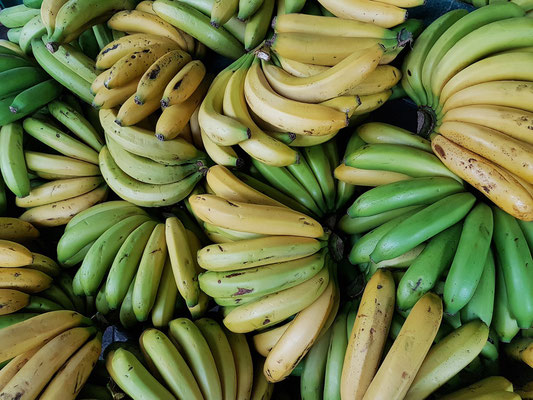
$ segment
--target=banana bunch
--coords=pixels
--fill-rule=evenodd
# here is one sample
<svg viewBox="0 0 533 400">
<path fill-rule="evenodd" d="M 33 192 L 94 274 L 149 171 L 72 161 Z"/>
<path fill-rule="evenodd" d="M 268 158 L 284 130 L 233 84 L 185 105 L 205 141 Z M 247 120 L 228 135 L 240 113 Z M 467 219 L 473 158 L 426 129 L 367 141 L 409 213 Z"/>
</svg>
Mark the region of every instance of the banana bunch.
<svg viewBox="0 0 533 400">
<path fill-rule="evenodd" d="M 0 397 L 6 399 L 57 399 L 74 400 L 84 385 L 98 360 L 102 346 L 102 334 L 92 325 L 92 321 L 77 312 L 63 310 L 47 312 L 43 314 L 22 318 L 14 318 L 10 316 L 2 316 L 0 334 L 0 359 L 4 366 L 0 373 Z"/>
<path fill-rule="evenodd" d="M 431 137 L 433 151 L 449 169 L 467 181 L 505 211 L 518 218 L 528 221 L 533 220 L 533 180 L 530 170 L 532 159 L 532 143 L 528 128 L 533 117 L 529 89 L 533 81 L 529 69 L 532 54 L 526 50 L 532 45 L 533 19 L 526 17 L 525 12 L 518 4 L 505 2 L 486 6 L 469 13 L 463 10 L 454 10 L 442 16 L 425 30 L 404 62 L 402 85 L 411 98 L 419 105 L 420 134 Z"/>
<path fill-rule="evenodd" d="M 109 0 L 104 2 L 96 0 L 43 0 L 40 10 L 40 14 L 41 20 L 47 34 L 46 40 L 48 49 L 52 52 L 56 52 L 59 45 L 69 43 L 77 39 L 85 31 L 97 25 L 107 21 L 114 13 L 120 10 L 130 10 L 135 8 L 137 1 L 133 0 Z"/>
<path fill-rule="evenodd" d="M 170 321 L 168 334 L 152 328 L 144 331 L 139 338 L 140 352 L 135 349 L 119 348 L 111 350 L 106 357 L 107 369 L 113 380 L 124 392 L 134 400 L 149 399 L 189 399 L 193 400 L 212 399 L 271 399 L 273 385 L 266 380 L 260 368 L 263 364 L 258 359 L 254 362 L 245 336 L 227 331 L 217 322 L 210 318 L 202 318 L 193 322 L 185 317 Z"/>
<path fill-rule="evenodd" d="M 3 41 L 9 43 L 10 47 L 0 46 L 0 80 L 2 84 L 0 88 L 0 126 L 5 125 L 18 120 L 38 110 L 59 96 L 62 90 L 61 86 L 47 75 L 45 71 L 25 55 L 17 44 L 11 43 Z"/>
<path fill-rule="evenodd" d="M 57 226 L 66 224 L 74 215 L 105 199 L 108 189 L 100 174 L 98 163 L 98 151 L 102 146 L 102 139 L 96 130 L 76 107 L 77 103 L 68 104 L 62 101 L 56 100 L 48 104 L 46 111 L 53 119 L 41 114 L 37 114 L 21 122 L 14 122 L 3 126 L 0 131 L 0 164 L 3 178 L 8 188 L 17 196 L 15 202 L 18 207 L 29 209 L 19 218 L 41 226 Z M 35 151 L 27 149 L 34 147 L 40 150 L 43 144 L 61 155 Z M 24 132 L 36 140 L 23 145 Z"/>
<path fill-rule="evenodd" d="M 196 235 L 184 227 L 178 218 L 170 217 L 163 223 L 159 223 L 147 214 L 143 209 L 124 201 L 111 201 L 90 208 L 74 217 L 67 225 L 57 247 L 58 261 L 65 267 L 71 267 L 82 262 L 74 277 L 73 288 L 75 294 L 96 297 L 96 309 L 104 316 L 116 309 L 122 325 L 128 328 L 150 318 L 155 327 L 165 327 L 172 318 L 175 311 L 187 306 L 194 319 L 200 316 L 206 311 L 209 298 L 200 291 L 198 283 L 199 268 L 194 255 L 201 245 Z"/>
</svg>

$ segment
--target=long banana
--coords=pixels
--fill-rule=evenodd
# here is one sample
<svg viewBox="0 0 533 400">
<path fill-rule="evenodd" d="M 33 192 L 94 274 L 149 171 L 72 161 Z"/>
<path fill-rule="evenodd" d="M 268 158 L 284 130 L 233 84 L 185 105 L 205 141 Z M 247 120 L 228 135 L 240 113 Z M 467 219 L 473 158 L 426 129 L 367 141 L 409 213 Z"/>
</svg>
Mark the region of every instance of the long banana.
<svg viewBox="0 0 533 400">
<path fill-rule="evenodd" d="M 21 123 L 11 123 L 2 127 L 0 131 L 0 169 L 4 180 L 8 188 L 18 197 L 22 197 L 27 196 L 30 192 L 30 183 L 24 158 L 22 138 L 23 134 Z"/>
</svg>

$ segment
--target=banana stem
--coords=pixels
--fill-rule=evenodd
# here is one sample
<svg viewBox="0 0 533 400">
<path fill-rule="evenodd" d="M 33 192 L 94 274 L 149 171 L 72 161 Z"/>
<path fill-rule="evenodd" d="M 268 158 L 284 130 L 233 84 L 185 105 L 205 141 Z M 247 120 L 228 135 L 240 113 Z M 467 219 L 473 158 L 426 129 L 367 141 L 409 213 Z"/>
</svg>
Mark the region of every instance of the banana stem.
<svg viewBox="0 0 533 400">
<path fill-rule="evenodd" d="M 435 113 L 432 108 L 425 106 L 421 106 L 417 112 L 417 134 L 427 139 L 433 131 L 435 127 L 436 121 L 436 117 Z"/>
</svg>

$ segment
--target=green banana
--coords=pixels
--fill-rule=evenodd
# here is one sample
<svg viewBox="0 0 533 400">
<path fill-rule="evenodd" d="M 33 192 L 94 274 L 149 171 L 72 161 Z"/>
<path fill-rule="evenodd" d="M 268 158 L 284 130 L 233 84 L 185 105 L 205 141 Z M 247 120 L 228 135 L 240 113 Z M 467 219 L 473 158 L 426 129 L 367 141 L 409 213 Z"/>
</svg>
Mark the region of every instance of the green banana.
<svg viewBox="0 0 533 400">
<path fill-rule="evenodd" d="M 14 98 L 9 107 L 10 111 L 15 114 L 19 119 L 38 110 L 47 105 L 46 104 L 55 99 L 61 94 L 63 88 L 59 83 L 52 79 L 46 80 L 22 91 Z"/>
<path fill-rule="evenodd" d="M 301 153 L 300 154 L 299 163 L 295 163 L 290 165 L 286 167 L 288 170 L 310 194 L 317 205 L 324 214 L 327 210 L 327 208 L 321 188 L 314 174 L 309 165 Z"/>
<path fill-rule="evenodd" d="M 42 4 L 43 0 L 23 0 L 23 4 L 27 7 L 29 8 L 40 9 Z"/>
<path fill-rule="evenodd" d="M 110 310 L 109 306 L 106 300 L 105 291 L 105 280 L 104 282 L 99 289 L 96 296 L 95 301 L 96 310 L 101 314 L 103 315 L 107 315 L 110 311 Z"/>
<path fill-rule="evenodd" d="M 336 195 L 335 190 L 335 182 L 333 176 L 333 167 L 330 163 L 326 153 L 324 151 L 324 147 L 320 145 L 315 146 L 304 147 L 303 153 L 320 186 L 325 199 L 328 211 L 333 211 L 335 204 L 335 199 Z"/>
<path fill-rule="evenodd" d="M 223 27 L 215 28 L 210 23 L 210 18 L 200 12 L 192 7 L 177 1 L 169 0 L 159 0 L 153 3 L 153 8 L 157 15 L 166 21 L 192 36 L 214 51 L 226 57 L 233 59 L 239 58 L 244 52 L 241 43 Z"/>
<path fill-rule="evenodd" d="M 96 68 L 94 60 L 87 56 L 81 51 L 68 44 L 65 44 L 58 47 L 53 56 L 65 66 L 71 70 L 75 74 L 87 81 L 90 85 L 97 78 L 99 74 Z"/>
<path fill-rule="evenodd" d="M 495 268 L 494 257 L 491 251 L 489 249 L 485 262 L 482 274 L 473 296 L 470 300 L 461 310 L 461 320 L 465 323 L 472 320 L 479 319 L 489 326 L 491 325 L 494 307 L 495 289 Z"/>
<path fill-rule="evenodd" d="M 305 357 L 305 363 L 300 382 L 300 391 L 302 399 L 311 400 L 319 400 L 323 398 L 324 384 L 324 379 L 326 371 L 326 366 L 331 334 L 331 328 L 315 342 Z"/>
<path fill-rule="evenodd" d="M 31 295 L 29 304 L 23 309 L 23 312 L 38 313 L 45 313 L 47 312 L 63 310 L 63 307 L 57 303 L 53 301 L 43 297 L 34 295 Z"/>
<path fill-rule="evenodd" d="M 306 3 L 306 0 L 285 0 L 285 13 L 288 14 L 293 13 L 297 13 L 301 12 Z"/>
<path fill-rule="evenodd" d="M 354 185 L 351 185 L 343 181 L 338 180 L 337 185 L 337 196 L 336 200 L 335 209 L 337 210 L 344 206 L 351 198 L 354 194 L 356 189 Z M 354 152 L 365 144 L 365 143 L 360 137 L 356 130 L 355 132 L 353 132 L 348 141 L 344 153 L 343 160 L 350 154 Z M 332 165 L 332 167 L 337 167 L 337 165 Z"/>
<path fill-rule="evenodd" d="M 344 358 L 348 343 L 348 339 L 346 335 L 347 327 L 347 318 L 351 305 L 350 303 L 346 303 L 342 310 L 337 316 L 331 328 L 331 335 L 327 357 L 324 384 L 324 389 L 323 398 L 330 400 L 341 400 L 340 392 L 342 369 L 343 368 Z"/>
<path fill-rule="evenodd" d="M 301 185 L 296 178 L 291 175 L 288 170 L 283 167 L 275 167 L 264 164 L 252 158 L 252 164 L 270 184 L 287 195 L 292 197 L 305 207 L 310 210 L 315 214 L 319 216 L 323 215 L 310 194 L 309 193 L 306 188 Z"/>
<path fill-rule="evenodd" d="M 48 104 L 48 110 L 54 117 L 71 131 L 75 135 L 84 142 L 90 146 L 96 151 L 99 152 L 104 144 L 104 140 L 90 122 L 78 111 L 70 105 L 62 101 L 56 100 Z"/>
<path fill-rule="evenodd" d="M 312 277 L 322 269 L 324 265 L 325 251 L 320 253 L 316 253 L 310 256 L 291 261 L 271 264 L 254 268 L 249 268 L 236 273 L 231 271 L 225 272 L 218 272 L 210 271 L 200 274 L 199 279 L 200 288 L 207 294 L 212 297 L 238 297 L 245 298 L 249 296 L 254 297 L 265 295 L 289 288 L 297 285 Z"/>
<path fill-rule="evenodd" d="M 182 300 L 179 293 L 173 273 L 169 257 L 167 259 L 162 274 L 155 302 L 151 312 L 151 317 L 153 326 L 162 328 L 168 326 L 168 324 L 173 318 L 177 302 L 181 304 Z"/>
<path fill-rule="evenodd" d="M 85 223 L 87 219 L 103 212 L 108 212 L 113 210 L 117 210 L 128 207 L 133 207 L 139 210 L 141 215 L 143 212 L 140 208 L 128 202 L 120 200 L 115 200 L 102 203 L 89 208 L 79 213 L 71 219 L 65 227 L 65 232 L 69 230 L 82 222 Z"/>
<path fill-rule="evenodd" d="M 100 51 L 100 48 L 94 33 L 92 29 L 86 29 L 78 38 L 78 43 L 83 53 L 92 59 L 96 59 Z"/>
<path fill-rule="evenodd" d="M 94 98 L 90 91 L 90 83 L 88 82 L 80 76 L 74 73 L 71 69 L 67 67 L 54 57 L 48 50 L 41 39 L 35 39 L 31 41 L 33 54 L 40 66 L 53 78 L 78 96 L 84 101 L 91 105 Z"/>
<path fill-rule="evenodd" d="M 90 147 L 66 134 L 51 124 L 37 118 L 26 118 L 23 123 L 24 130 L 36 139 L 64 155 L 70 157 L 95 164 L 98 164 L 98 153 Z"/>
<path fill-rule="evenodd" d="M 465 219 L 458 247 L 453 261 L 448 273 L 445 283 L 443 298 L 445 306 L 445 312 L 449 314 L 454 314 L 464 307 L 470 300 L 474 294 L 479 281 L 483 273 L 491 243 L 493 230 L 493 218 L 491 208 L 483 203 L 479 203 L 472 210 Z"/>
<path fill-rule="evenodd" d="M 57 283 L 61 289 L 65 292 L 74 306 L 74 310 L 80 313 L 85 314 L 85 303 L 82 297 L 75 294 L 73 290 L 73 279 L 67 273 L 63 273 L 56 279 Z"/>
<path fill-rule="evenodd" d="M 98 45 L 100 49 L 100 50 L 106 46 L 108 44 L 114 40 L 113 37 L 111 30 L 108 28 L 106 24 L 100 24 L 92 26 L 92 29 Z"/>
<path fill-rule="evenodd" d="M 132 295 L 133 310 L 138 321 L 146 321 L 155 302 L 156 297 L 167 254 L 167 250 L 165 238 L 165 224 L 157 224 L 149 238 L 143 252 L 138 268 Z"/>
<path fill-rule="evenodd" d="M 447 196 L 464 191 L 464 187 L 454 179 L 443 177 L 428 177 L 426 178 L 414 178 L 409 180 L 396 182 L 376 187 L 369 190 L 357 198 L 347 212 L 350 217 L 368 217 L 405 207 L 431 204 Z"/>
<path fill-rule="evenodd" d="M 135 315 L 133 308 L 132 298 L 135 281 L 135 277 L 131 282 L 128 289 L 127 293 L 122 302 L 119 313 L 119 318 L 121 323 L 125 328 L 130 329 L 135 326 L 138 322 Z"/>
<path fill-rule="evenodd" d="M 18 56 L 6 54 L 0 54 L 0 71 L 3 72 L 12 69 L 20 67 L 28 66 L 32 66 L 32 63 L 28 60 L 24 58 Z"/>
<path fill-rule="evenodd" d="M 46 29 L 41 19 L 41 15 L 37 15 L 25 24 L 21 31 L 18 43 L 22 51 L 26 54 L 30 54 L 32 49 L 31 44 L 32 39 L 39 39 L 46 33 Z"/>
<path fill-rule="evenodd" d="M 157 224 L 154 220 L 150 220 L 144 222 L 129 234 L 116 253 L 114 260 L 109 270 L 106 282 L 106 299 L 111 309 L 116 309 L 119 307 L 127 293 L 129 287 L 135 276 L 142 254 L 152 232 Z"/>
<path fill-rule="evenodd" d="M 524 235 L 530 249 L 533 249 L 533 222 L 531 221 L 524 221 L 516 219 Z"/>
<path fill-rule="evenodd" d="M 91 241 L 71 257 L 60 264 L 65 267 L 71 267 L 80 263 L 81 263 L 94 242 L 95 241 Z M 79 276 L 80 275 L 76 274 L 73 279 L 73 289 L 76 295 L 80 296 L 84 295 L 83 289 L 79 281 Z M 78 276 L 78 278 L 75 277 Z"/>
<path fill-rule="evenodd" d="M 420 211 L 418 207 L 389 220 L 361 237 L 353 246 L 348 256 L 351 263 L 355 265 L 356 264 L 370 262 L 370 255 L 375 249 L 380 240 L 389 232 L 403 222 Z"/>
<path fill-rule="evenodd" d="M 23 66 L 0 72 L 0 80 L 2 84 L 0 91 L 0 99 L 10 95 L 17 94 L 21 91 L 33 86 L 45 80 L 47 76 L 42 69 L 34 66 Z"/>
<path fill-rule="evenodd" d="M 367 143 L 379 143 L 405 145 L 432 153 L 431 143 L 427 140 L 404 129 L 384 123 L 378 122 L 370 122 L 358 127 L 357 132 L 363 141 Z M 464 10 L 455 10 L 459 12 Z"/>
<path fill-rule="evenodd" d="M 247 20 L 244 35 L 244 46 L 246 51 L 250 51 L 259 45 L 264 39 L 270 26 L 274 9 L 275 1 L 273 0 L 263 0 L 260 6 L 252 16 Z"/>
<path fill-rule="evenodd" d="M 62 291 L 64 290 L 53 284 L 45 290 L 39 293 L 40 296 L 56 303 L 60 305 L 62 308 L 75 311 L 75 306 L 67 295 L 67 294 Z"/>
<path fill-rule="evenodd" d="M 4 181 L 8 188 L 18 197 L 24 197 L 30 194 L 30 182 L 26 166 L 23 149 L 23 132 L 21 124 L 15 122 L 3 126 L 0 130 L 0 169 Z"/>
<path fill-rule="evenodd" d="M 198 327 L 190 320 L 186 318 L 179 318 L 169 322 L 169 332 L 172 340 L 181 354 L 183 354 L 185 360 L 191 369 L 205 400 L 222 399 L 222 390 L 216 364 L 208 344 Z"/>
<path fill-rule="evenodd" d="M 32 8 L 27 7 L 23 4 L 4 8 L 0 12 L 0 24 L 8 28 L 15 28 L 23 26 L 36 16 L 40 15 L 40 10 Z"/>
<path fill-rule="evenodd" d="M 393 258 L 405 253 L 433 236 L 463 219 L 473 206 L 476 200 L 472 194 L 466 192 L 454 194 L 446 197 L 425 208 L 402 222 L 386 234 L 377 244 L 370 257 L 373 262 L 377 263 L 381 261 Z"/>
<path fill-rule="evenodd" d="M 121 170 L 113 159 L 108 149 L 105 145 L 101 151 L 99 156 L 101 172 L 108 185 L 121 197 L 136 204 L 144 206 L 155 207 L 175 204 L 185 198 L 204 175 L 203 171 L 198 171 L 177 182 L 164 185 L 157 185 L 140 182 L 133 179 L 126 174 Z"/>
<path fill-rule="evenodd" d="M 511 314 L 507 286 L 502 266 L 499 261 L 499 257 L 495 257 L 496 265 L 496 291 L 494 301 L 494 310 L 492 326 L 498 335 L 501 341 L 508 344 L 518 333 L 520 329 L 516 319 Z"/>
<path fill-rule="evenodd" d="M 264 0 L 239 0 L 238 15 L 238 19 L 242 21 L 246 21 L 257 12 L 257 11 L 261 6 Z"/>
<path fill-rule="evenodd" d="M 496 207 L 493 207 L 494 221 L 494 241 L 498 262 L 505 278 L 509 308 L 512 314 L 517 321 L 519 326 L 524 329 L 530 328 L 533 324 L 533 297 L 529 296 L 524 296 L 524 293 L 533 293 L 533 272 L 529 266 L 533 265 L 533 261 L 530 249 L 517 221 L 513 217 Z"/>
<path fill-rule="evenodd" d="M 7 31 L 7 37 L 10 42 L 17 44 L 19 43 L 20 35 L 21 32 L 23 28 L 12 28 Z"/>
<path fill-rule="evenodd" d="M 353 218 L 346 214 L 342 216 L 338 223 L 338 228 L 345 233 L 353 235 L 354 234 L 365 233 L 383 224 L 384 223 L 405 213 L 412 210 L 421 210 L 423 206 L 412 206 L 408 207 L 399 208 L 366 217 L 357 217 Z"/>
<path fill-rule="evenodd" d="M 76 220 L 72 219 L 66 228 L 65 232 L 59 241 L 57 248 L 57 256 L 60 263 L 72 258 L 86 246 L 101 236 L 108 229 L 125 218 L 134 215 L 147 215 L 142 209 L 126 202 L 120 202 L 120 204 L 111 204 L 103 203 L 100 207 L 96 206 L 86 210 L 85 214 L 81 213 Z M 91 209 L 98 207 L 95 211 Z M 74 224 L 70 225 L 74 220 Z"/>
</svg>

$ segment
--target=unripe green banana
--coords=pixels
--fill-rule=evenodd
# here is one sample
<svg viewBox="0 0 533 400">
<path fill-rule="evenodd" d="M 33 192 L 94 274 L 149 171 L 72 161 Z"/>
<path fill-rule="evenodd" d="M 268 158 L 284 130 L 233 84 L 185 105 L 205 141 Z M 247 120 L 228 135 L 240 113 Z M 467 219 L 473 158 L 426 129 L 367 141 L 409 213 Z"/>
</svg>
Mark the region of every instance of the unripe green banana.
<svg viewBox="0 0 533 400">
<path fill-rule="evenodd" d="M 21 124 L 17 122 L 2 126 L 0 133 L 0 168 L 4 181 L 9 189 L 18 197 L 24 197 L 28 195 L 30 191 L 30 182 L 26 166 L 23 149 L 23 132 Z"/>
</svg>

